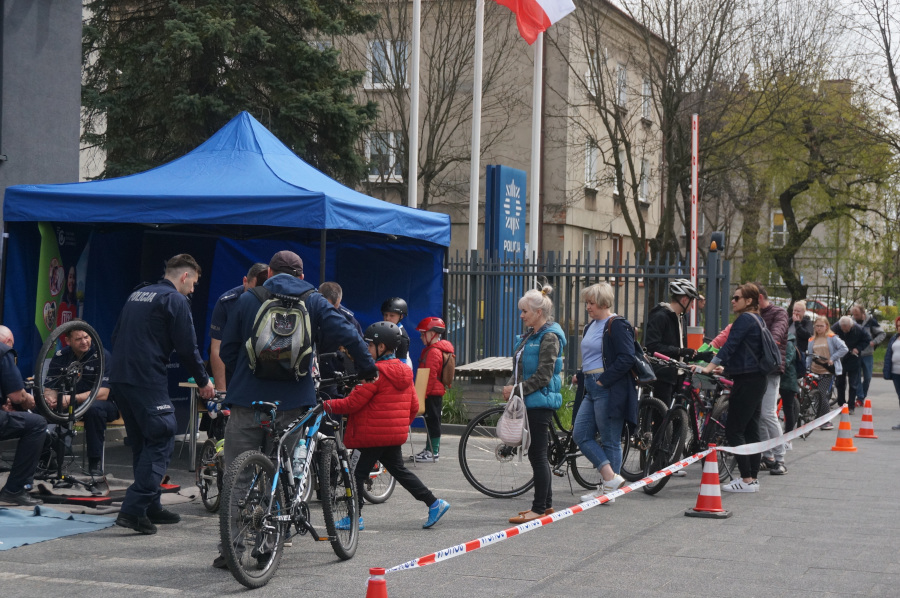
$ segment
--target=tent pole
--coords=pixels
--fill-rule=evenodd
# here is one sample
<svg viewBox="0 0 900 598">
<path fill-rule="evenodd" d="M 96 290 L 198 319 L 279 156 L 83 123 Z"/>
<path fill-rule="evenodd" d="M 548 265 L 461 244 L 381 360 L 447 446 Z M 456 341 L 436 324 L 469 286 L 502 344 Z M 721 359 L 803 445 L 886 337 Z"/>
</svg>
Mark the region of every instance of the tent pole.
<svg viewBox="0 0 900 598">
<path fill-rule="evenodd" d="M 322 228 L 320 239 L 320 275 L 319 286 L 323 282 L 327 280 L 326 275 L 326 260 L 327 238 L 327 230 Z"/>
</svg>

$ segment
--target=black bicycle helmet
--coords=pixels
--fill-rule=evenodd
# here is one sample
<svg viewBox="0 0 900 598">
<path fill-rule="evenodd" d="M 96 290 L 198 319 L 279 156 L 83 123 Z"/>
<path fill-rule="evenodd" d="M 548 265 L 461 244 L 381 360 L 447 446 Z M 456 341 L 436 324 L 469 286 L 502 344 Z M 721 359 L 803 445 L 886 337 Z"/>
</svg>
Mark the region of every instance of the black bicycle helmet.
<svg viewBox="0 0 900 598">
<path fill-rule="evenodd" d="M 402 339 L 402 333 L 400 328 L 394 323 L 382 321 L 371 324 L 364 333 L 364 339 L 367 343 L 384 344 L 388 350 L 393 351 L 399 347 Z"/>
<path fill-rule="evenodd" d="M 669 283 L 669 291 L 671 296 L 686 296 L 693 300 L 699 298 L 699 293 L 696 288 L 690 280 L 681 278 L 683 279 L 675 279 Z"/>
<path fill-rule="evenodd" d="M 404 299 L 397 297 L 391 297 L 383 302 L 381 309 L 381 313 L 396 313 L 400 315 L 401 319 L 406 317 L 408 314 L 408 307 L 407 303 Z"/>
</svg>

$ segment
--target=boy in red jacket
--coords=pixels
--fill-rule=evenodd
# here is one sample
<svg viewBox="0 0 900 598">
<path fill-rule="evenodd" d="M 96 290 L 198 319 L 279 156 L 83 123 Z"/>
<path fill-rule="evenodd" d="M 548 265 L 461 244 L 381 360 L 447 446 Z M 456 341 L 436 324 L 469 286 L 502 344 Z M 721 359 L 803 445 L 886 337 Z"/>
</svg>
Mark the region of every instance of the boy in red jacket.
<svg viewBox="0 0 900 598">
<path fill-rule="evenodd" d="M 425 346 L 419 358 L 419 368 L 426 368 L 430 369 L 426 393 L 424 415 L 428 435 L 428 440 L 424 449 L 414 457 L 417 463 L 430 462 L 436 462 L 439 458 L 439 452 L 441 433 L 441 416 L 443 399 L 446 389 L 442 382 L 442 374 L 445 353 L 456 354 L 453 346 L 448 340 L 444 340 L 440 337 L 446 330 L 446 326 L 442 318 L 432 317 L 427 317 L 420 322 L 416 328 Z"/>
<path fill-rule="evenodd" d="M 431 528 L 451 506 L 447 501 L 438 498 L 404 465 L 401 448 L 406 441 L 410 424 L 417 414 L 418 402 L 410 369 L 395 356 L 394 352 L 401 342 L 402 334 L 395 324 L 388 322 L 377 322 L 368 327 L 364 335 L 370 353 L 377 363 L 378 375 L 376 381 L 356 387 L 347 397 L 325 401 L 322 406 L 329 413 L 350 415 L 344 439 L 345 446 L 359 450 L 360 455 L 355 468 L 355 475 L 359 496 L 367 477 L 376 461 L 380 461 L 402 487 L 429 507 L 428 519 L 422 528 Z M 345 517 L 336 524 L 338 529 L 350 529 L 351 522 Z M 362 505 L 360 500 L 359 530 L 363 530 Z"/>
</svg>

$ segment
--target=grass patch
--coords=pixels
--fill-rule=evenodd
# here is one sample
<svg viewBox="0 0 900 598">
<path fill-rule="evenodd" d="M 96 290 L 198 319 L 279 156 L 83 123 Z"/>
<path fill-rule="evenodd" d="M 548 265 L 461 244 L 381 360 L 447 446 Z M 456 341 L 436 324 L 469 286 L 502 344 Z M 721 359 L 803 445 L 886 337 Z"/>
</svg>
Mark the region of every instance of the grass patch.
<svg viewBox="0 0 900 598">
<path fill-rule="evenodd" d="M 441 416 L 442 423 L 453 424 L 468 424 L 468 420 L 467 411 L 462 400 L 462 395 L 458 388 L 451 388 L 447 389 L 444 395 Z"/>
</svg>

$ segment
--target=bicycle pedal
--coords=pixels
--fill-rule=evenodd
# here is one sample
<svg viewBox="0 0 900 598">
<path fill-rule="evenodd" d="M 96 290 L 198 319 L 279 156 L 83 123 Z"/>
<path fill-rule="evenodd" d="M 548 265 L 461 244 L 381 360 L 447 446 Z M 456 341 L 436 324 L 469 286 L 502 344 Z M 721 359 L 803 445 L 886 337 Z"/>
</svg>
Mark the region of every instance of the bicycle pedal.
<svg viewBox="0 0 900 598">
<path fill-rule="evenodd" d="M 553 469 L 552 471 L 553 475 L 557 476 L 558 477 L 565 477 L 565 472 L 560 469 Z"/>
</svg>

